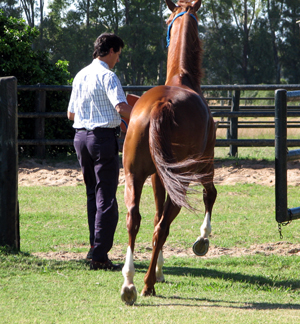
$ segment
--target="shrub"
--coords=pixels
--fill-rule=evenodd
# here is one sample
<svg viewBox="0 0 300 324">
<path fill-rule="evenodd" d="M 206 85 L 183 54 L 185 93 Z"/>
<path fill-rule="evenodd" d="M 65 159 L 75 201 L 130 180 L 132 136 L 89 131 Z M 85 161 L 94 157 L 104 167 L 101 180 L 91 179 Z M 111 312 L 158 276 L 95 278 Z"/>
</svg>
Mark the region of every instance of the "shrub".
<svg viewBox="0 0 300 324">
<path fill-rule="evenodd" d="M 24 20 L 5 16 L 3 10 L 0 10 L 0 76 L 15 76 L 18 81 L 18 85 L 32 85 L 40 83 L 50 85 L 65 85 L 70 84 L 70 74 L 68 71 L 68 61 L 59 61 L 55 64 L 51 63 L 47 52 L 34 50 L 33 45 L 34 41 L 39 35 L 38 30 L 25 24 Z M 45 137 L 48 139 L 65 139 L 73 137 L 73 133 L 70 123 L 67 119 L 62 118 L 52 119 L 45 120 Z M 54 91 L 47 94 L 46 105 L 46 111 L 50 112 L 66 111 L 70 93 L 59 91 Z M 19 112 L 31 112 L 35 110 L 35 93 L 30 91 L 18 91 L 18 108 Z M 19 119 L 19 127 L 18 134 L 19 139 L 34 139 L 35 119 Z M 47 154 L 54 156 L 58 153 L 63 152 L 73 151 L 72 147 L 52 146 L 47 148 Z M 20 153 L 27 156 L 32 156 L 34 153 L 34 147 L 25 146 Z"/>
</svg>

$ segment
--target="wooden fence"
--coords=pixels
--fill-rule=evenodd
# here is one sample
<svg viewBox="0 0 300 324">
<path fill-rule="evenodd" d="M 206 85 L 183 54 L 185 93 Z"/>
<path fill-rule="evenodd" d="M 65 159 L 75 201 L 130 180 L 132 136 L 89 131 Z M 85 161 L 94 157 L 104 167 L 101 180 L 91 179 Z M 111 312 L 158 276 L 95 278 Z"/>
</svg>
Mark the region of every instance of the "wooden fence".
<svg viewBox="0 0 300 324">
<path fill-rule="evenodd" d="M 242 91 L 262 91 L 269 90 L 274 91 L 278 89 L 293 90 L 300 90 L 300 85 L 215 85 L 207 86 L 205 85 L 201 87 L 208 102 L 214 118 L 219 121 L 219 128 L 227 128 L 227 139 L 217 139 L 216 146 L 229 147 L 229 154 L 235 156 L 238 151 L 238 147 L 252 146 L 257 147 L 275 147 L 275 139 L 238 139 L 238 128 L 275 128 L 275 121 L 244 121 L 248 118 L 275 118 L 275 104 L 267 105 L 255 105 L 255 100 L 266 101 L 274 100 L 274 97 L 266 98 L 254 98 L 250 97 L 244 98 L 240 97 Z M 64 91 L 71 92 L 73 86 L 54 86 L 37 84 L 39 85 L 18 86 L 18 91 L 36 91 L 36 102 L 32 112 L 28 113 L 19 113 L 17 118 L 35 118 L 35 139 L 19 139 L 19 146 L 30 145 L 35 145 L 37 148 L 37 155 L 44 156 L 46 145 L 72 145 L 74 139 L 45 139 L 45 129 L 44 124 L 45 118 L 67 118 L 66 111 L 68 107 L 62 107 L 62 112 L 46 112 L 46 107 L 47 93 L 53 91 Z M 123 86 L 124 92 L 131 93 L 141 94 L 154 86 Z M 288 106 L 287 117 L 300 117 L 300 105 Z M 287 140 L 288 147 L 300 146 L 300 139 Z M 297 122 L 289 121 L 287 127 L 292 127 L 299 128 L 300 124 Z M 221 92 L 226 93 L 226 96 L 214 95 Z"/>
</svg>

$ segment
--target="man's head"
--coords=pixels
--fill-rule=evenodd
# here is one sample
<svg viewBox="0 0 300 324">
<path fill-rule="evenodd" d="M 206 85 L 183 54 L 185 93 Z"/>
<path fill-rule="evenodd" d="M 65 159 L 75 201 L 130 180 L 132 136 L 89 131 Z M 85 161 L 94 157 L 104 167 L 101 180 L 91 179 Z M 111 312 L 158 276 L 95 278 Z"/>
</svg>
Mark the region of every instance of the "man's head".
<svg viewBox="0 0 300 324">
<path fill-rule="evenodd" d="M 94 47 L 93 58 L 102 57 L 100 58 L 107 56 L 110 52 L 111 47 L 115 53 L 120 52 L 118 51 L 124 47 L 124 43 L 122 39 L 116 35 L 112 33 L 102 33 L 96 40 L 94 44 Z"/>
<path fill-rule="evenodd" d="M 122 39 L 116 35 L 111 33 L 104 33 L 99 36 L 96 40 L 94 44 L 94 48 L 93 59 L 97 58 L 107 63 L 109 67 L 109 68 L 113 68 L 118 61 L 119 63 L 119 57 L 121 53 L 121 49 L 124 47 L 124 43 Z"/>
</svg>

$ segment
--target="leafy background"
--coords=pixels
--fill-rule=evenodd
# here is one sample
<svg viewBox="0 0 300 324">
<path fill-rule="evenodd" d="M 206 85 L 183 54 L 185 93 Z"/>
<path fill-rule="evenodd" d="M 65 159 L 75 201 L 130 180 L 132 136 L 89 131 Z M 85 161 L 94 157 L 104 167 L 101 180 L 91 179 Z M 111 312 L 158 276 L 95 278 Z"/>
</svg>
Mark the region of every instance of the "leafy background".
<svg viewBox="0 0 300 324">
<path fill-rule="evenodd" d="M 124 85 L 152 85 L 163 84 L 165 79 L 167 51 L 165 38 L 166 34 L 166 22 L 169 12 L 163 0 L 109 0 L 104 2 L 99 0 L 79 0 L 75 1 L 65 0 L 40 1 L 28 0 L 0 0 L 0 66 L 0 77 L 12 75 L 17 77 L 19 85 L 33 85 L 39 83 L 51 85 L 68 85 L 79 70 L 91 62 L 94 42 L 97 36 L 104 32 L 113 32 L 120 35 L 125 43 L 120 63 L 116 65 L 115 71 Z M 204 0 L 198 13 L 199 21 L 199 35 L 203 42 L 204 53 L 203 66 L 204 73 L 203 84 L 278 84 L 283 83 L 300 84 L 300 22 L 300 4 L 298 0 Z M 65 139 L 73 137 L 73 132 L 69 121 L 59 118 L 46 120 L 46 139 Z M 70 93 L 66 92 L 52 92 L 47 97 L 46 111 L 66 111 Z M 34 93 L 26 91 L 18 93 L 19 111 L 24 112 L 34 111 Z M 19 119 L 19 139 L 34 139 L 34 120 Z M 69 152 L 73 148 L 61 146 L 47 147 L 47 153 L 54 156 L 62 152 Z M 33 154 L 33 147 L 26 146 L 21 153 L 29 156 Z"/>
</svg>

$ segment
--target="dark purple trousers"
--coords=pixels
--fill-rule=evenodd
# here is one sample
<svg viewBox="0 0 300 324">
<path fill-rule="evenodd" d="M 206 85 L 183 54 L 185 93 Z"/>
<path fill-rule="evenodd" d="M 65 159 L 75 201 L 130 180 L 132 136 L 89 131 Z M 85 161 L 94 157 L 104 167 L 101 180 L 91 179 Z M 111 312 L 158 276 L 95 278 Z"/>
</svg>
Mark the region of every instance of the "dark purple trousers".
<svg viewBox="0 0 300 324">
<path fill-rule="evenodd" d="M 74 145 L 82 171 L 84 180 L 86 186 L 88 222 L 90 234 L 90 245 L 94 247 L 92 261 L 103 262 L 108 260 L 108 253 L 112 246 L 114 235 L 118 220 L 118 206 L 116 198 L 116 193 L 118 184 L 119 170 L 118 143 L 115 133 L 115 129 L 107 128 L 97 128 L 93 131 L 81 130 L 77 130 L 74 139 Z"/>
</svg>

